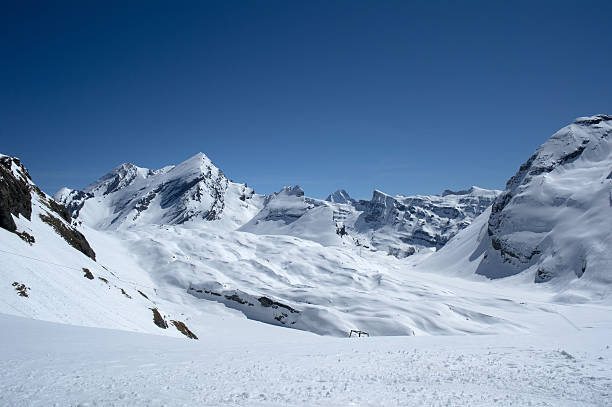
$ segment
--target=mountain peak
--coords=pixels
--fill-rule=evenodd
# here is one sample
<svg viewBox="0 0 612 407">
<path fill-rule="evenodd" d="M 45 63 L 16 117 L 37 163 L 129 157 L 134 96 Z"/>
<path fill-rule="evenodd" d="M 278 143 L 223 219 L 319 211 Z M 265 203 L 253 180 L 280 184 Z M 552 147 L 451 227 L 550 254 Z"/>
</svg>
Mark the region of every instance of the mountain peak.
<svg viewBox="0 0 612 407">
<path fill-rule="evenodd" d="M 333 193 L 329 195 L 326 199 L 326 201 L 336 203 L 343 203 L 345 204 L 354 202 L 354 201 L 347 192 L 343 189 L 338 189 Z"/>
<path fill-rule="evenodd" d="M 304 192 L 302 188 L 298 185 L 296 185 L 292 187 L 287 186 L 283 187 L 276 195 L 280 195 L 295 196 L 300 197 L 304 196 Z"/>
</svg>

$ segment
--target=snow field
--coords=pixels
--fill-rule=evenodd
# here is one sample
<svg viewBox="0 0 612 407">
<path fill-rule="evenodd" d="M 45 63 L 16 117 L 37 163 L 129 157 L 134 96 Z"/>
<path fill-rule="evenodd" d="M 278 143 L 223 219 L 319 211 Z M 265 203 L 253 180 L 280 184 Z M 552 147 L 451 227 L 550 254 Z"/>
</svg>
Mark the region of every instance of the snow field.
<svg viewBox="0 0 612 407">
<path fill-rule="evenodd" d="M 612 334 L 612 330 L 603 328 L 559 336 L 532 335 L 504 336 L 399 337 L 342 339 L 315 336 L 297 331 L 270 327 L 266 330 L 247 332 L 227 327 L 228 332 L 219 335 L 209 334 L 196 341 L 102 329 L 67 326 L 4 315 L 0 315 L 0 324 L 11 327 L 0 332 L 0 342 L 6 350 L 0 354 L 0 404 L 16 406 L 79 405 L 159 406 L 163 405 L 296 406 L 464 405 L 481 406 L 495 405 L 506 406 L 600 406 L 609 404 L 612 393 Z"/>
</svg>

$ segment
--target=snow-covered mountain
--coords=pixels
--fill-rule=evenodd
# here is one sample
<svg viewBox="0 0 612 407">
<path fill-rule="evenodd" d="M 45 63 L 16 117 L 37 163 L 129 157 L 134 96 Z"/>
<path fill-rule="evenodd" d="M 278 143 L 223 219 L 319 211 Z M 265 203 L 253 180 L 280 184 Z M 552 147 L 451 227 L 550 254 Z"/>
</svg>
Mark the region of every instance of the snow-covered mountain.
<svg viewBox="0 0 612 407">
<path fill-rule="evenodd" d="M 434 251 L 442 247 L 456 233 L 470 224 L 472 220 L 486 209 L 500 192 L 473 187 L 468 190 L 459 192 L 445 191 L 442 195 L 426 196 L 391 196 L 377 190 L 373 194 L 372 199 L 355 201 L 343 190 L 337 191 L 329 196 L 325 201 L 306 197 L 300 187 L 286 188 L 267 197 L 260 213 L 239 230 L 262 234 L 290 235 L 316 241 L 325 245 L 351 245 L 373 250 L 379 250 L 399 258 L 406 257 L 424 249 Z"/>
<path fill-rule="evenodd" d="M 441 195 L 425 196 L 391 196 L 376 190 L 370 201 L 361 201 L 356 205 L 356 209 L 361 212 L 359 216 L 349 228 L 356 231 L 361 241 L 365 240 L 374 247 L 385 250 L 398 257 L 406 257 L 424 248 L 439 249 L 445 245 L 457 232 L 466 227 L 491 204 L 500 191 L 482 189 L 477 187 L 472 187 L 465 191 L 454 192 L 447 190 Z"/>
<path fill-rule="evenodd" d="M 488 222 L 488 236 L 491 242 L 486 249 L 486 255 L 476 272 L 491 278 L 503 277 L 529 270 L 535 282 L 544 282 L 556 279 L 568 280 L 588 276 L 590 280 L 609 286 L 612 282 L 612 275 L 609 271 L 612 260 L 610 245 L 612 241 L 612 116 L 599 115 L 590 117 L 582 117 L 556 133 L 540 147 L 508 182 L 505 190 L 494 202 Z"/>
<path fill-rule="evenodd" d="M 80 192 L 63 190 L 56 195 L 70 206 L 73 218 L 50 197 L 45 197 L 46 204 L 60 209 L 65 226 L 81 230 L 95 250 L 97 261 L 87 259 L 36 218 L 21 224 L 21 215 L 10 214 L 11 218 L 38 239 L 32 247 L 14 233 L 6 232 L 2 239 L 9 255 L 1 258 L 3 269 L 16 270 L 5 277 L 18 283 L 17 287 L 8 286 L 4 294 L 10 306 L 1 311 L 54 321 L 149 332 L 178 325 L 176 330 L 164 329 L 164 333 L 181 335 L 178 329 L 185 322 L 196 336 L 208 323 L 206 318 L 230 315 L 329 335 L 342 336 L 355 327 L 369 331 L 373 335 L 401 335 L 476 332 L 522 332 L 522 324 L 495 316 L 495 307 L 485 313 L 483 308 L 459 298 L 443 298 L 445 290 L 434 283 L 404 280 L 405 265 L 385 251 L 362 251 L 350 236 L 341 233 L 339 216 L 358 218 L 362 214 L 351 204 L 336 203 L 305 197 L 300 187 L 288 188 L 264 198 L 251 193 L 243 199 L 231 190 L 246 187 L 228 182 L 220 220 L 209 220 L 202 214 L 209 213 L 213 186 L 225 184 L 225 179 L 201 154 L 178 166 L 151 171 L 125 164 Z M 232 230 L 251 212 L 259 210 L 240 230 Z M 137 206 L 143 196 L 153 196 L 148 205 Z M 18 294 L 22 286 L 29 294 L 26 300 Z M 174 198 L 169 206 L 160 203 L 170 195 Z M 226 205 L 230 198 L 237 206 Z M 72 271 L 58 274 L 57 269 Z M 223 216 L 231 216 L 225 224 Z"/>
<path fill-rule="evenodd" d="M 75 324 L 181 335 L 185 321 L 196 335 L 219 318 L 247 319 L 339 337 L 356 328 L 378 335 L 407 335 L 532 332 L 542 330 L 542 314 L 556 312 L 542 305 L 551 301 L 582 302 L 610 299 L 610 247 L 612 192 L 612 116 L 583 117 L 554 135 L 519 170 L 502 193 L 476 188 L 430 196 L 391 196 L 375 190 L 371 200 L 354 201 L 345 191 L 338 191 L 324 200 L 307 197 L 297 185 L 266 196 L 258 195 L 245 185 L 231 182 L 201 153 L 178 165 L 153 171 L 125 163 L 81 191 L 61 190 L 55 195 L 60 204 L 37 188 L 19 159 L 0 156 L 0 228 L 2 281 L 0 312 Z M 517 300 L 527 295 L 534 303 Z"/>
<path fill-rule="evenodd" d="M 96 229 L 115 229 L 148 224 L 173 224 L 212 222 L 217 226 L 229 230 L 239 228 L 243 231 L 265 235 L 287 235 L 315 241 L 324 245 L 356 245 L 375 250 L 382 250 L 397 257 L 406 257 L 424 248 L 439 249 L 455 234 L 467 225 L 490 204 L 499 191 L 491 191 L 473 187 L 466 191 L 455 192 L 447 191 L 438 196 L 393 197 L 375 190 L 371 200 L 354 201 L 345 190 L 338 190 L 323 200 L 307 197 L 299 186 L 285 188 L 267 196 L 258 195 L 244 184 L 230 182 L 204 154 L 200 153 L 178 165 L 151 171 L 131 164 L 122 164 L 81 191 L 64 188 L 56 193 L 55 199 L 68 207 L 72 217 Z"/>
<path fill-rule="evenodd" d="M 350 204 L 355 202 L 355 200 L 351 198 L 349 194 L 343 189 L 340 189 L 329 195 L 326 199 L 326 201 L 343 204 Z"/>
<path fill-rule="evenodd" d="M 72 219 L 66 208 L 38 188 L 19 159 L 0 154 L 0 312 L 63 323 L 181 336 L 190 332 L 185 322 L 185 307 L 176 306 L 160 299 L 147 272 L 140 268 L 120 242 L 112 237 L 89 228 Z"/>
<path fill-rule="evenodd" d="M 176 166 L 169 166 L 156 170 L 141 168 L 129 163 L 122 164 L 81 191 L 63 188 L 54 195 L 58 202 L 65 204 L 73 217 L 96 229 L 116 229 L 133 225 L 152 224 L 181 224 L 197 220 L 214 221 L 232 228 L 242 224 L 251 218 L 259 211 L 263 197 L 254 194 L 253 190 L 245 185 L 231 182 L 203 153 L 199 153 Z"/>
<path fill-rule="evenodd" d="M 426 260 L 419 267 L 467 276 L 471 273 L 493 279 L 503 279 L 517 283 L 521 282 L 540 283 L 556 292 L 555 301 L 582 302 L 609 300 L 612 292 L 612 275 L 610 269 L 612 255 L 612 115 L 598 115 L 579 118 L 556 133 L 531 156 L 508 181 L 506 188 L 495 200 L 491 208 L 455 237 L 440 252 Z"/>
</svg>

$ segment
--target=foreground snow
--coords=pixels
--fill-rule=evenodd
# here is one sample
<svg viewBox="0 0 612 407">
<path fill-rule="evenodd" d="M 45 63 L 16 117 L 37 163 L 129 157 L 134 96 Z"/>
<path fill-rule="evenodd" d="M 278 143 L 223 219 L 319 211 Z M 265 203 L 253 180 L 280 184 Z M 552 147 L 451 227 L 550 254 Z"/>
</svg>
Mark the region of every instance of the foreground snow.
<svg viewBox="0 0 612 407">
<path fill-rule="evenodd" d="M 317 336 L 304 332 L 266 326 L 249 321 L 239 328 L 234 325 L 202 333 L 200 341 L 190 341 L 154 335 L 62 325 L 0 314 L 0 323 L 5 327 L 0 334 L 0 405 L 25 406 L 38 405 L 223 405 L 267 406 L 428 405 L 607 405 L 612 398 L 612 323 L 578 317 L 590 313 L 579 310 L 571 315 L 576 327 L 562 335 L 407 337 L 390 337 L 343 339 Z"/>
</svg>

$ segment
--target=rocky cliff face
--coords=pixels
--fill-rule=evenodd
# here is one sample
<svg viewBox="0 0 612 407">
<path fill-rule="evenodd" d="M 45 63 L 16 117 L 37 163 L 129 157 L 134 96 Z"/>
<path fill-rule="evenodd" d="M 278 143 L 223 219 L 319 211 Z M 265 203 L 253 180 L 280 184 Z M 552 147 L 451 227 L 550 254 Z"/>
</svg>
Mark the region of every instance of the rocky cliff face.
<svg viewBox="0 0 612 407">
<path fill-rule="evenodd" d="M 412 254 L 422 248 L 432 248 L 439 249 L 460 230 L 469 225 L 473 219 L 489 207 L 499 192 L 473 187 L 468 190 L 456 192 L 448 191 L 441 195 L 427 196 L 391 196 L 375 190 L 372 199 L 368 201 L 359 201 L 355 208 L 362 211 L 352 228 L 366 236 L 371 236 L 370 241 L 373 246 L 387 250 L 391 254 L 401 257 Z"/>
<path fill-rule="evenodd" d="M 489 240 L 484 259 L 476 272 L 492 278 L 505 277 L 531 268 L 536 282 L 545 282 L 559 277 L 570 278 L 581 277 L 586 273 L 591 273 L 596 279 L 609 280 L 610 276 L 606 271 L 612 259 L 605 242 L 611 241 L 612 223 L 612 181 L 609 175 L 612 168 L 612 116 L 598 115 L 578 119 L 573 123 L 557 132 L 530 157 L 507 183 L 505 191 L 494 201 L 487 227 Z"/>
<path fill-rule="evenodd" d="M 73 218 L 81 220 L 94 227 L 102 229 L 126 227 L 139 224 L 182 224 L 193 220 L 214 221 L 225 219 L 229 222 L 242 223 L 254 215 L 260 206 L 260 199 L 253 199 L 254 191 L 245 185 L 230 182 L 220 170 L 204 154 L 199 153 L 177 166 L 170 166 L 157 170 L 150 170 L 127 163 L 121 165 L 81 191 L 77 191 L 64 188 L 56 193 L 56 199 L 66 204 Z"/>
<path fill-rule="evenodd" d="M 382 250 L 396 257 L 407 257 L 424 248 L 435 250 L 440 248 L 460 230 L 470 224 L 472 220 L 490 206 L 499 191 L 491 191 L 473 187 L 466 191 L 453 192 L 447 191 L 444 195 L 407 197 L 401 196 L 391 196 L 379 191 L 374 192 L 371 200 L 354 201 L 345 191 L 341 190 L 330 195 L 325 201 L 304 196 L 304 192 L 297 186 L 293 188 L 286 188 L 266 198 L 262 211 L 240 230 L 263 234 L 284 234 L 310 239 L 326 245 L 357 245 L 373 250 Z"/>
<path fill-rule="evenodd" d="M 30 185 L 31 181 L 30 176 L 26 169 L 17 158 L 3 155 L 0 155 L 0 227 L 15 233 L 17 229 L 13 216 L 22 216 L 29 220 L 31 219 L 32 207 L 30 192 Z"/>
<path fill-rule="evenodd" d="M 343 189 L 340 189 L 329 195 L 326 199 L 326 201 L 334 203 L 348 204 L 352 204 L 355 203 L 355 200 L 351 198 L 349 194 Z"/>
<path fill-rule="evenodd" d="M 95 253 L 84 236 L 71 222 L 67 209 L 40 190 L 32 181 L 28 172 L 19 159 L 15 157 L 0 155 L 0 227 L 12 232 L 31 245 L 36 244 L 36 237 L 30 226 L 33 221 L 42 222 L 50 227 L 70 245 L 95 261 Z M 37 218 L 33 219 L 32 213 L 38 214 Z M 19 226 L 15 220 L 20 219 Z"/>
</svg>

